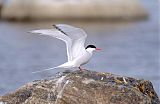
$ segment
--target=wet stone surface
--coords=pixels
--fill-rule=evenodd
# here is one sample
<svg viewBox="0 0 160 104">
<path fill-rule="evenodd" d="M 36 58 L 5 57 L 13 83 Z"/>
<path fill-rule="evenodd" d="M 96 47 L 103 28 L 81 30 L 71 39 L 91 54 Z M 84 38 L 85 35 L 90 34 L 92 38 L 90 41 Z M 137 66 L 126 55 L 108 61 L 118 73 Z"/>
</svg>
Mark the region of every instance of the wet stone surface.
<svg viewBox="0 0 160 104">
<path fill-rule="evenodd" d="M 0 97 L 0 102 L 3 102 L 9 104 L 63 104 L 160 104 L 159 98 L 154 90 L 151 82 L 142 79 L 138 79 L 127 77 L 123 77 L 121 76 L 108 73 L 103 73 L 92 71 L 86 70 L 82 70 L 84 71 L 67 71 L 62 73 L 58 73 L 52 77 L 42 80 L 37 80 L 29 83 L 21 87 L 14 92 L 5 95 Z"/>
</svg>

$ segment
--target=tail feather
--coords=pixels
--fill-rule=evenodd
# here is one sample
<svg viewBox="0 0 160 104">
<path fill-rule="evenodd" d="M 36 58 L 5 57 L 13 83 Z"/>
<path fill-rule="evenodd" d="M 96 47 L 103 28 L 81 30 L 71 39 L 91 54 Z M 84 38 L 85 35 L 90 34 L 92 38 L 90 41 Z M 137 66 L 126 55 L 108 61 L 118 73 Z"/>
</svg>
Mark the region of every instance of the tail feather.
<svg viewBox="0 0 160 104">
<path fill-rule="evenodd" d="M 33 74 L 42 72 L 47 71 L 58 68 L 59 67 L 51 67 L 53 68 L 49 68 L 38 71 L 32 72 Z"/>
</svg>

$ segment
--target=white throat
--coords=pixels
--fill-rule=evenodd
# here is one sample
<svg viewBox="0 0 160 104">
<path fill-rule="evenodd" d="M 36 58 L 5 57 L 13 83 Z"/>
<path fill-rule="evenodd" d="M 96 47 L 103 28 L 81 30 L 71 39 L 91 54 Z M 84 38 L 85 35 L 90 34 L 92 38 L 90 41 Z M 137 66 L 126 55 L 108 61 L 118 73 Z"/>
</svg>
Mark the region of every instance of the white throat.
<svg viewBox="0 0 160 104">
<path fill-rule="evenodd" d="M 91 54 L 92 54 L 95 49 L 96 48 L 87 48 L 86 51 Z"/>
</svg>

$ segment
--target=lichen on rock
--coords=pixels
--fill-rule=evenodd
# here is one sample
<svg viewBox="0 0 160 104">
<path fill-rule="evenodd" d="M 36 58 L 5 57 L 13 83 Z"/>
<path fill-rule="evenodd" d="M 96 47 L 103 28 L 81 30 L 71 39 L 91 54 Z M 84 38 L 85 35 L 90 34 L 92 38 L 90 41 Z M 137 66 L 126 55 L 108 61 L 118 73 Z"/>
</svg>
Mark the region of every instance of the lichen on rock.
<svg viewBox="0 0 160 104">
<path fill-rule="evenodd" d="M 0 97 L 0 101 L 2 102 L 6 102 L 8 104 L 62 104 L 160 104 L 159 98 L 154 90 L 151 82 L 141 79 L 137 79 L 128 77 L 124 77 L 108 73 L 103 73 L 92 71 L 86 70 L 82 70 L 84 71 L 78 71 L 58 73 L 58 74 L 54 76 L 47 79 L 34 81 L 27 84 L 21 87 L 14 92 L 5 95 Z"/>
</svg>

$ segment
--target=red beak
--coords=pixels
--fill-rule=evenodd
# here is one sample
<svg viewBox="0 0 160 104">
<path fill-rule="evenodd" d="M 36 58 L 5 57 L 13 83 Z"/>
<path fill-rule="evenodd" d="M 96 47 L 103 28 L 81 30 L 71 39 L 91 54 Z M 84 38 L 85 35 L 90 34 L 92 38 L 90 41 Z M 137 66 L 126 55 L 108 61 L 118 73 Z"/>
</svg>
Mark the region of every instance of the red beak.
<svg viewBox="0 0 160 104">
<path fill-rule="evenodd" d="M 100 48 L 96 48 L 97 52 L 98 51 L 102 50 Z"/>
</svg>

